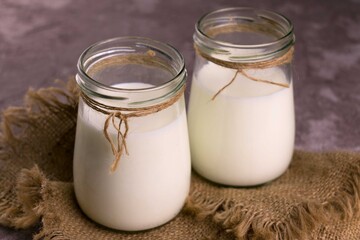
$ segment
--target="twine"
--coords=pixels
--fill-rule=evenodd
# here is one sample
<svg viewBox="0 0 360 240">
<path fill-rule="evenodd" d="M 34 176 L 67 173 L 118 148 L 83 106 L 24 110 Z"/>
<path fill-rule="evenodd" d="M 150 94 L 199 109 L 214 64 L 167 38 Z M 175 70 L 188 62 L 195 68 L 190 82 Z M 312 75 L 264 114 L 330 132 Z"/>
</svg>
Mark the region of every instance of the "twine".
<svg viewBox="0 0 360 240">
<path fill-rule="evenodd" d="M 110 144 L 114 158 L 113 162 L 110 168 L 111 173 L 116 170 L 124 151 L 128 156 L 129 154 L 126 141 L 129 129 L 128 119 L 136 117 L 142 117 L 147 115 L 156 113 L 172 105 L 180 99 L 184 92 L 186 87 L 185 83 L 180 90 L 171 98 L 165 102 L 155 105 L 147 107 L 136 108 L 116 107 L 109 106 L 98 102 L 88 96 L 82 92 L 80 95 L 86 104 L 93 109 L 106 115 L 108 115 L 104 123 L 103 133 L 105 137 Z M 116 129 L 117 133 L 117 138 L 115 143 L 111 138 L 108 130 L 110 125 L 112 125 Z M 117 125 L 114 119 L 119 119 L 119 123 Z M 122 126 L 124 126 L 124 130 L 122 131 Z"/>
<path fill-rule="evenodd" d="M 288 51 L 281 55 L 281 56 L 264 61 L 256 62 L 230 62 L 215 58 L 201 50 L 195 43 L 194 46 L 196 54 L 202 57 L 207 60 L 223 67 L 237 70 L 235 73 L 233 78 L 225 86 L 218 90 L 216 94 L 212 98 L 213 101 L 219 94 L 233 83 L 239 73 L 248 79 L 255 81 L 279 86 L 287 88 L 290 86 L 286 83 L 281 83 L 275 82 L 270 80 L 253 77 L 246 73 L 245 69 L 262 69 L 274 67 L 290 63 L 292 61 L 294 53 L 294 46 L 290 47 Z M 275 29 L 266 27 L 262 25 L 256 24 L 248 25 L 250 24 L 234 24 L 232 25 L 227 25 L 213 28 L 209 29 L 206 33 L 208 37 L 214 37 L 219 34 L 235 32 L 247 32 L 256 30 L 263 33 L 270 35 L 277 36 L 279 33 Z"/>
<path fill-rule="evenodd" d="M 108 115 L 104 123 L 104 127 L 103 132 L 105 137 L 110 144 L 114 156 L 114 160 L 110 168 L 110 173 L 115 171 L 124 152 L 129 156 L 126 140 L 129 129 L 128 118 L 141 117 L 158 112 L 174 104 L 183 94 L 185 90 L 185 84 L 173 97 L 163 103 L 147 107 L 136 108 L 114 107 L 103 104 L 96 101 L 88 96 L 82 91 L 80 95 L 86 104 L 93 109 L 106 115 Z M 114 56 L 96 63 L 91 66 L 87 73 L 90 76 L 94 75 L 102 69 L 120 65 L 135 64 L 157 67 L 170 72 L 172 70 L 165 61 L 160 58 L 156 57 L 156 53 L 152 50 L 148 50 L 145 54 L 141 53 Z M 115 143 L 111 138 L 108 129 L 111 124 L 117 130 L 117 138 Z M 114 122 L 119 118 L 119 123 Z M 124 131 L 120 130 L 124 125 Z"/>
</svg>

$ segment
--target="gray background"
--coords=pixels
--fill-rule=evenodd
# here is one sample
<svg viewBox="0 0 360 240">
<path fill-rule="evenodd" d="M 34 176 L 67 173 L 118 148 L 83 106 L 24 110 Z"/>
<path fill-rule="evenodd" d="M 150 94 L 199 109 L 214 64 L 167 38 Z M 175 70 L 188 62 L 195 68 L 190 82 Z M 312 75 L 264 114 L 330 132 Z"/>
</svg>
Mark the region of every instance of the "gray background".
<svg viewBox="0 0 360 240">
<path fill-rule="evenodd" d="M 192 46 L 192 36 L 194 29 L 194 24 L 200 16 L 209 11 L 225 7 L 240 6 L 250 6 L 270 9 L 281 13 L 290 18 L 295 26 L 296 40 L 296 57 L 294 68 L 295 99 L 297 124 L 296 147 L 300 149 L 322 151 L 340 149 L 360 151 L 360 0 L 305 0 L 301 1 L 259 0 L 246 1 L 242 0 L 223 0 L 219 1 L 201 0 L 135 0 L 131 1 L 119 0 L 76 0 L 0 0 L 0 111 L 11 105 L 21 105 L 24 94 L 29 87 L 37 88 L 52 85 L 55 78 L 65 79 L 76 72 L 76 61 L 81 52 L 92 43 L 108 38 L 127 35 L 148 37 L 169 43 L 181 51 L 185 58 L 187 68 L 191 77 L 194 54 Z M 0 239 L 30 239 L 34 229 L 19 231 L 0 227 Z"/>
</svg>

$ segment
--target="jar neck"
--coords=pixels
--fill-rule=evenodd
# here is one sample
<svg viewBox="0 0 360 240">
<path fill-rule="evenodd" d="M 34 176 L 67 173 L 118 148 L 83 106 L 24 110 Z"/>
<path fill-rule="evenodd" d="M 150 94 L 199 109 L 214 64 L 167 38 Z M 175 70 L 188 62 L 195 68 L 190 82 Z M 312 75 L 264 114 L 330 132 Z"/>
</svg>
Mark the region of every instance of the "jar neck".
<svg viewBox="0 0 360 240">
<path fill-rule="evenodd" d="M 197 23 L 195 27 L 194 42 L 197 49 L 205 54 L 217 59 L 229 62 L 237 62 L 242 63 L 267 61 L 281 56 L 287 52 L 295 43 L 295 37 L 293 33 L 293 25 L 287 18 L 274 12 L 264 10 L 249 8 L 228 8 L 208 13 L 201 18 Z"/>
<path fill-rule="evenodd" d="M 169 45 L 146 38 L 134 37 L 123 37 L 108 40 L 97 43 L 91 46 L 82 53 L 78 61 L 78 73 L 76 77 L 77 82 L 84 94 L 102 104 L 112 106 L 132 108 L 146 107 L 159 104 L 175 96 L 183 87 L 185 83 L 187 75 L 183 58 L 177 50 Z"/>
</svg>

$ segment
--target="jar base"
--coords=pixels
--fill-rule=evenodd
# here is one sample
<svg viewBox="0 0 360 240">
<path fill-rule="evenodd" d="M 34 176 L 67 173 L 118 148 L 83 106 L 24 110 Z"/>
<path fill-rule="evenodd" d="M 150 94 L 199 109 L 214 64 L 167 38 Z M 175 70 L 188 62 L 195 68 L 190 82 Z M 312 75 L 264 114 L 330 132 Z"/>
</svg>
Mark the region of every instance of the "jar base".
<svg viewBox="0 0 360 240">
<path fill-rule="evenodd" d="M 140 224 L 137 226 L 122 226 L 118 225 L 118 226 L 111 224 L 106 223 L 100 220 L 99 222 L 96 218 L 97 217 L 90 216 L 92 215 L 86 213 L 86 209 L 85 211 L 79 204 L 79 207 L 84 215 L 85 216 L 91 221 L 98 225 L 112 230 L 124 232 L 134 233 L 148 231 L 162 226 L 165 225 L 175 219 L 181 211 L 183 207 L 183 206 L 177 211 L 172 214 L 167 216 L 162 219 L 157 221 L 158 222 Z"/>
<path fill-rule="evenodd" d="M 260 186 L 271 183 L 273 181 L 279 178 L 285 173 L 288 168 L 288 165 L 285 169 L 278 174 L 276 174 L 271 177 L 259 180 L 260 181 L 248 181 L 244 180 L 228 179 L 212 176 L 210 176 L 210 175 L 197 170 L 195 167 L 193 168 L 196 174 L 207 181 L 209 181 L 213 183 L 225 186 L 234 187 L 245 187 L 243 188 L 251 187 L 255 187 Z"/>
</svg>

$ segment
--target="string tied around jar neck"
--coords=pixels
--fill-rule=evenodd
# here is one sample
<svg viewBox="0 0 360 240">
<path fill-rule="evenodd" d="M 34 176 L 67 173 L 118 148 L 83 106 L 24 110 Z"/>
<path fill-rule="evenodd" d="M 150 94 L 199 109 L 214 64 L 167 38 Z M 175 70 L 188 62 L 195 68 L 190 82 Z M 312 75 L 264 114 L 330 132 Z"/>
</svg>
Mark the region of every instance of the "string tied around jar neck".
<svg viewBox="0 0 360 240">
<path fill-rule="evenodd" d="M 280 86 L 285 88 L 289 88 L 289 84 L 285 83 L 281 83 L 272 81 L 268 79 L 263 79 L 251 76 L 245 71 L 251 69 L 263 69 L 270 68 L 291 63 L 294 55 L 294 46 L 289 47 L 287 51 L 283 54 L 277 57 L 272 58 L 267 60 L 255 62 L 232 62 L 223 60 L 216 58 L 205 52 L 195 43 L 194 47 L 196 54 L 211 62 L 226 68 L 235 69 L 236 71 L 232 79 L 228 83 L 218 90 L 211 100 L 215 100 L 217 96 L 234 82 L 238 74 L 242 75 L 246 78 L 253 81 Z M 207 36 L 212 38 L 220 34 L 234 32 L 247 32 L 256 30 L 263 33 L 267 34 L 274 35 L 273 31 L 260 25 L 256 25 L 252 24 L 251 26 L 247 24 L 235 24 L 233 25 L 227 25 L 210 29 L 206 33 Z"/>
<path fill-rule="evenodd" d="M 122 157 L 125 151 L 126 155 L 130 155 L 129 151 L 128 151 L 126 139 L 129 131 L 129 119 L 136 117 L 141 117 L 156 113 L 160 111 L 169 107 L 178 101 L 183 95 L 187 86 L 185 84 L 181 88 L 175 95 L 166 101 L 162 103 L 155 105 L 146 107 L 132 108 L 120 107 L 116 107 L 105 105 L 96 101 L 88 96 L 82 92 L 80 95 L 83 100 L 88 106 L 97 111 L 106 115 L 107 117 L 104 123 L 103 133 L 105 137 L 109 143 L 111 147 L 114 158 L 113 162 L 110 167 L 110 171 L 111 173 L 115 172 Z M 117 134 L 115 142 L 111 137 L 109 131 L 110 125 L 116 130 Z M 117 124 L 116 119 L 119 119 Z"/>
</svg>

